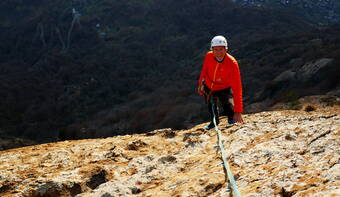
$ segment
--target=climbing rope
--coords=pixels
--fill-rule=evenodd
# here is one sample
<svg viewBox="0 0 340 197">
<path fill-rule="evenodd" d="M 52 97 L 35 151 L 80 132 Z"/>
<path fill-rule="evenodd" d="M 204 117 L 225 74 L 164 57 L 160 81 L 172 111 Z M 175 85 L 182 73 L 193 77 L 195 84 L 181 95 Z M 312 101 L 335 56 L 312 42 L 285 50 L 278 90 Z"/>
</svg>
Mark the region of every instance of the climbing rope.
<svg viewBox="0 0 340 197">
<path fill-rule="evenodd" d="M 234 176 L 230 168 L 230 166 L 226 158 L 227 157 L 224 148 L 221 137 L 221 132 L 217 126 L 216 123 L 216 118 L 214 110 L 215 103 L 213 100 L 213 96 L 212 98 L 211 96 L 210 101 L 212 105 L 213 118 L 213 122 L 215 127 L 215 131 L 217 132 L 218 136 L 218 143 L 222 156 L 222 157 L 224 168 L 227 173 L 227 177 L 231 186 L 233 194 L 234 192 L 235 197 L 241 197 L 240 192 L 239 194 L 238 188 L 235 181 Z"/>
</svg>

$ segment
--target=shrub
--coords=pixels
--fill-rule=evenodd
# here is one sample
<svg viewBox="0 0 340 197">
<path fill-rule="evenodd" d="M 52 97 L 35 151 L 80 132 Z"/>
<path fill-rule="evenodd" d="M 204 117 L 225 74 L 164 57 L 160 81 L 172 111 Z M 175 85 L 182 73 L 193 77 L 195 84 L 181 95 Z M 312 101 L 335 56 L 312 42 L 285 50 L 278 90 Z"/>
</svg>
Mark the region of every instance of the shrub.
<svg viewBox="0 0 340 197">
<path fill-rule="evenodd" d="M 293 110 L 297 110 L 301 109 L 301 104 L 298 100 L 294 100 L 294 101 L 288 103 L 288 108 Z"/>
<path fill-rule="evenodd" d="M 305 105 L 303 108 L 305 109 L 303 110 L 307 112 L 314 111 L 316 110 L 316 106 L 308 104 L 309 105 Z"/>
<path fill-rule="evenodd" d="M 330 97 L 325 97 L 320 99 L 320 102 L 323 103 L 324 103 L 328 106 L 340 105 L 340 100 L 336 99 L 338 98 L 334 96 L 328 96 Z"/>
</svg>

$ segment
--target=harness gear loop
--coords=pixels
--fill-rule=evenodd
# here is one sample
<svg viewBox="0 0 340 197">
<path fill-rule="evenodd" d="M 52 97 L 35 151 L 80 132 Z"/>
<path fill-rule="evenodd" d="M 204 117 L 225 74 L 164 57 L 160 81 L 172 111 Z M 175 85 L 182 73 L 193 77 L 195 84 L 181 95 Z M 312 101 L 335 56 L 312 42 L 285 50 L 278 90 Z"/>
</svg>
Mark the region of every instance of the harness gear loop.
<svg viewBox="0 0 340 197">
<path fill-rule="evenodd" d="M 205 100 L 205 103 L 208 103 L 209 102 L 211 97 L 213 93 L 213 91 L 209 89 L 205 83 L 205 79 L 203 79 L 202 82 L 201 90 L 202 89 L 204 93 L 203 95 Z"/>
</svg>

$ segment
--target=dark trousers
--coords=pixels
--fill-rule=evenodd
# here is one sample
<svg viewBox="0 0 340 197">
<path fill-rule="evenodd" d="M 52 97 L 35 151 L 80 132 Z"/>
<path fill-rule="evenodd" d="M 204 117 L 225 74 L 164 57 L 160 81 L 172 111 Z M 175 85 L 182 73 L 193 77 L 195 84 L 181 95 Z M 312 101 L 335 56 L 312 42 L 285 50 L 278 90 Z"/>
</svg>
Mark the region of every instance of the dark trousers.
<svg viewBox="0 0 340 197">
<path fill-rule="evenodd" d="M 223 111 L 222 115 L 224 115 L 228 117 L 228 120 L 233 120 L 234 113 L 233 108 L 233 104 L 229 102 L 229 99 L 232 98 L 231 88 L 227 88 L 227 89 L 220 90 L 218 91 L 214 91 L 211 96 L 210 100 L 213 99 L 214 105 L 213 109 L 214 111 L 214 115 L 212 109 L 212 105 L 211 101 L 208 101 L 208 108 L 210 115 L 211 122 L 213 125 L 213 119 L 215 113 L 215 115 L 216 124 L 219 124 L 219 114 L 217 104 L 218 99 L 221 104 L 223 109 Z"/>
</svg>

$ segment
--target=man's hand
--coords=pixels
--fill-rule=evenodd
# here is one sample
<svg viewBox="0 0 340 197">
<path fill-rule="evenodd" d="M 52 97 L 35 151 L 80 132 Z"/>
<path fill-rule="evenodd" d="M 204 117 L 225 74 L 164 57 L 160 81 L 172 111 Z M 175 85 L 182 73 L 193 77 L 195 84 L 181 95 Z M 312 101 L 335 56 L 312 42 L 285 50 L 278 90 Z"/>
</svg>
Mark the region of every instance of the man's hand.
<svg viewBox="0 0 340 197">
<path fill-rule="evenodd" d="M 233 118 L 234 121 L 239 123 L 243 123 L 243 121 L 242 114 L 240 113 L 235 112 Z"/>
<path fill-rule="evenodd" d="M 204 87 L 203 85 L 199 85 L 198 90 L 197 88 L 197 93 L 200 95 L 204 95 L 205 94 Z"/>
</svg>

